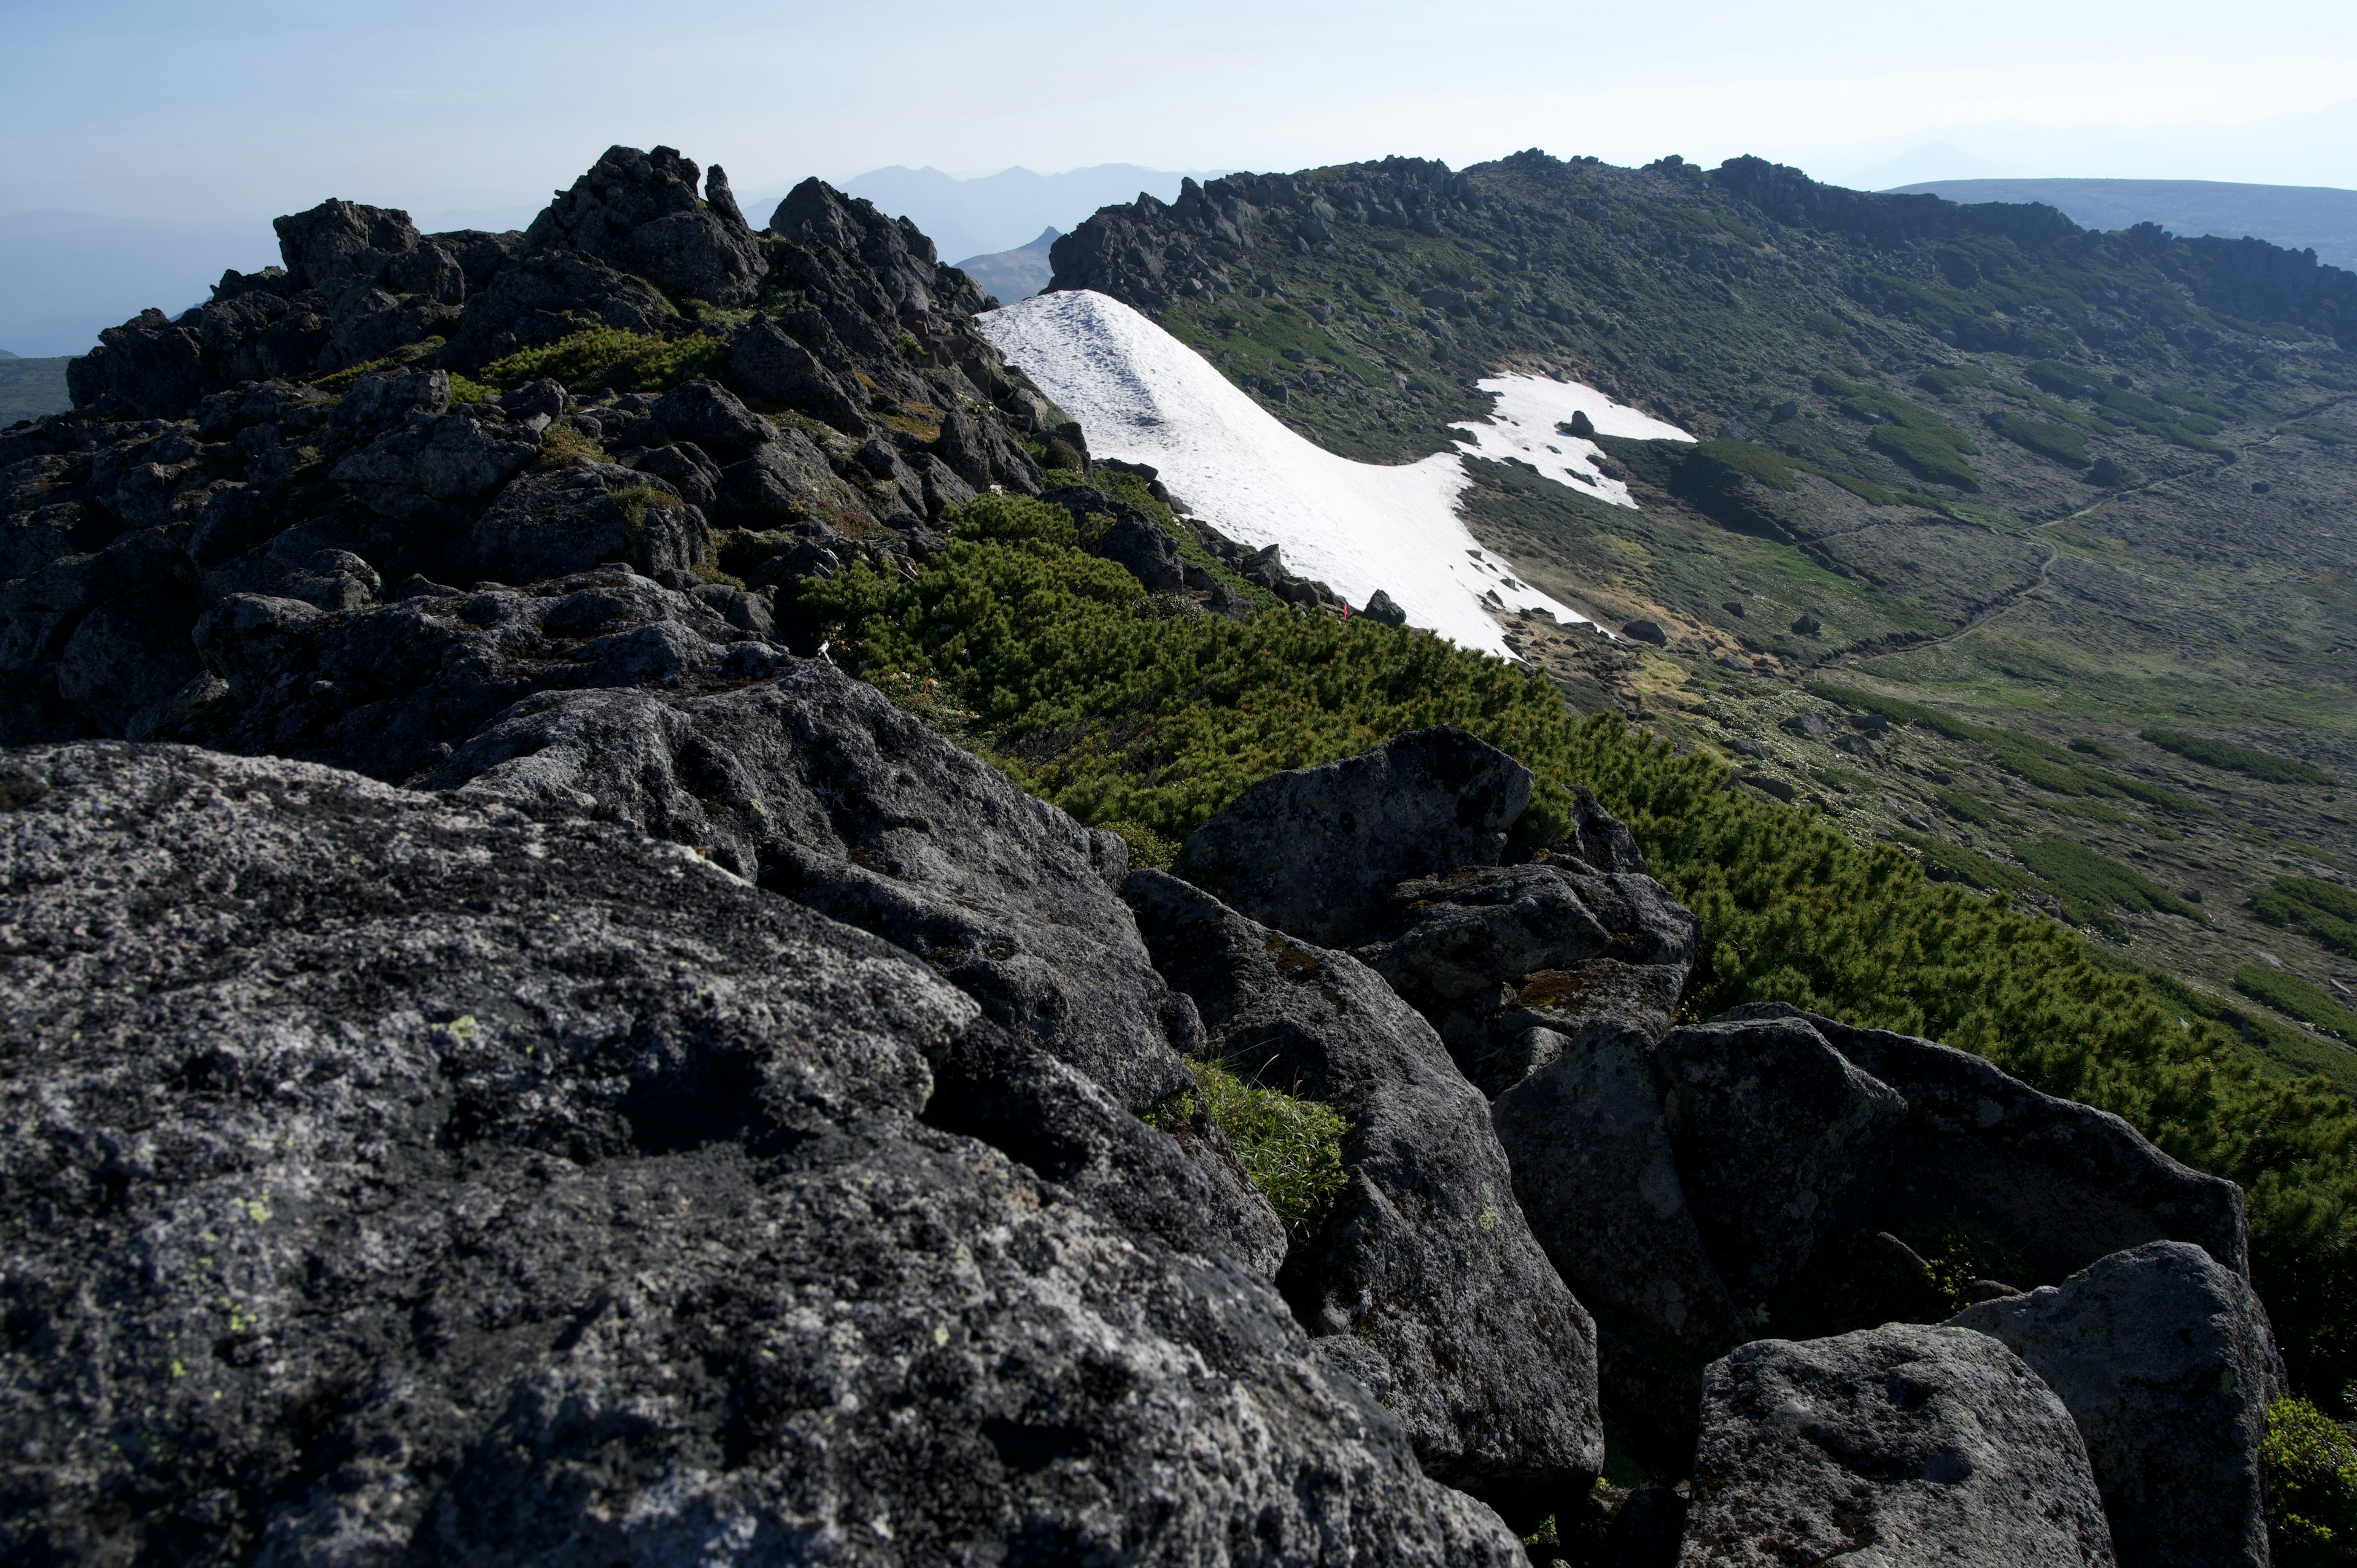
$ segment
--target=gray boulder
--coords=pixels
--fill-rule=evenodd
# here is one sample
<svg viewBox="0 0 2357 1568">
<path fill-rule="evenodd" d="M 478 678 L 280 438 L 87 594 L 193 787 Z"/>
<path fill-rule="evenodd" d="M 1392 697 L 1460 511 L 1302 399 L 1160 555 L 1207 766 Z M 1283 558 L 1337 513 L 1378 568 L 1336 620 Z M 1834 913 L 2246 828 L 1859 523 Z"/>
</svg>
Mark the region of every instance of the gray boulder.
<svg viewBox="0 0 2357 1568">
<path fill-rule="evenodd" d="M 402 428 L 340 459 L 330 472 L 335 483 L 369 509 L 388 519 L 410 521 L 456 517 L 468 505 L 489 498 L 540 453 L 541 435 L 528 424 L 510 423 L 485 404 L 436 415 L 421 413 L 411 415 Z"/>
<path fill-rule="evenodd" d="M 571 469 L 529 473 L 510 482 L 470 528 L 458 559 L 466 576 L 505 583 L 535 583 L 589 571 L 604 563 L 619 563 L 649 576 L 663 572 L 694 573 L 705 565 L 710 548 L 710 532 L 701 513 L 659 477 L 608 464 L 583 463 Z"/>
<path fill-rule="evenodd" d="M 707 696 L 599 689 L 538 693 L 473 735 L 427 782 L 470 799 L 497 799 L 553 817 L 591 812 L 694 847 L 766 887 L 899 944 L 983 1004 L 989 1017 L 1090 1076 L 1127 1110 L 1143 1109 L 1190 1082 L 1180 1055 L 1200 1041 L 1193 1009 L 1158 977 L 1114 889 L 1126 869 L 1126 845 L 1115 835 L 1082 827 L 824 661 L 781 660 L 774 679 Z"/>
<path fill-rule="evenodd" d="M 1107 1222 L 985 1145 L 922 1124 L 930 1058 L 955 1041 L 974 1008 L 905 954 L 611 824 L 542 822 L 300 764 L 108 744 L 15 753 L 0 792 L 0 915 L 12 935 L 0 1005 L 33 1048 L 0 1058 L 0 1167 L 11 1213 L 42 1217 L 10 1243 L 0 1423 L 34 1462 L 11 1471 L 0 1548 L 10 1561 L 705 1561 L 721 1541 L 746 1557 L 857 1564 L 952 1561 L 1218 1560 L 1511 1564 L 1521 1548 L 1491 1512 L 1419 1476 L 1403 1433 L 1351 1382 L 1329 1376 L 1265 1284 Z"/>
<path fill-rule="evenodd" d="M 1666 1087 L 1665 1119 L 1684 1190 L 1706 1244 L 1738 1305 L 1753 1311 L 1802 1270 L 1823 1238 L 1836 1231 L 1880 1178 L 1909 1107 L 1896 1091 L 1846 1060 L 1808 1021 L 1793 1018 L 1712 1023 L 1674 1029 L 1657 1050 Z"/>
<path fill-rule="evenodd" d="M 860 493 L 835 475 L 826 457 L 802 431 L 790 429 L 741 461 L 725 467 L 719 479 L 719 521 L 727 525 L 760 532 L 783 527 L 832 529 L 834 522 L 872 520 L 872 510 Z"/>
<path fill-rule="evenodd" d="M 1965 1329 L 1896 1324 L 1816 1341 L 1757 1340 L 1711 1366 L 1705 1379 L 1701 1436 L 1679 1568 L 1787 1568 L 1795 1563 L 1940 1563 L 1964 1568 L 2107 1568 L 2115 1559 L 2081 1436 L 2061 1402 L 2017 1356 L 1995 1340 Z"/>
<path fill-rule="evenodd" d="M 2190 1243 L 2162 1240 L 2105 1257 L 2056 1286 L 1975 1305 L 1950 1320 L 1950 1325 L 1986 1333 L 2010 1347 L 2060 1396 L 2084 1438 L 2122 1568 L 2266 1568 L 2269 1553 L 2259 1454 L 2268 1404 L 2285 1390 L 2284 1371 L 2264 1309 L 2246 1282 Z"/>
<path fill-rule="evenodd" d="M 1877 1193 L 1881 1223 L 1930 1217 L 1966 1219 L 2009 1239 L 2037 1282 L 2054 1282 L 2115 1251 L 2158 1240 L 2191 1240 L 2234 1273 L 2247 1276 L 2247 1230 L 2241 1192 L 2234 1183 L 2191 1170 L 2158 1149 L 2115 1114 L 2040 1092 L 1976 1056 L 1913 1036 L 1853 1027 L 1777 1003 L 1738 1008 L 1724 1017 L 1803 1019 L 1847 1059 L 1903 1095 L 1910 1110 L 1889 1177 Z"/>
<path fill-rule="evenodd" d="M 1513 1178 L 1480 1095 L 1458 1076 L 1430 1027 L 1355 959 L 1289 940 L 1168 874 L 1139 869 L 1124 887 L 1158 969 L 1201 1011 L 1209 1051 L 1246 1079 L 1277 1084 L 1329 1106 L 1351 1124 L 1341 1152 L 1351 1185 L 1327 1230 L 1293 1246 L 1280 1283 L 1311 1334 L 1350 1341 L 1343 1362 L 1407 1428 L 1427 1474 L 1475 1493 L 1523 1529 L 1577 1498 L 1602 1465 L 1592 1323 L 1534 1241 L 1513 1194 Z"/>
<path fill-rule="evenodd" d="M 823 363 L 771 321 L 759 318 L 739 330 L 730 340 L 726 370 L 727 383 L 742 397 L 803 413 L 852 435 L 865 434 L 869 424 L 861 404 Z"/>
<path fill-rule="evenodd" d="M 1307 941 L 1338 947 L 1367 940 L 1390 916 L 1389 895 L 1405 879 L 1497 865 L 1507 833 L 1528 802 L 1533 776 L 1505 754 L 1458 730 L 1436 728 L 1398 736 L 1374 748 L 1320 767 L 1281 772 L 1256 782 L 1186 840 L 1183 863 L 1189 875 L 1217 892 L 1242 914 Z"/>
<path fill-rule="evenodd" d="M 1661 1331 L 1692 1353 L 1695 1368 L 1744 1339 L 1744 1324 L 1703 1242 L 1677 1167 L 1648 1038 L 1627 1025 L 1600 1021 L 1557 1043 L 1559 1055 L 1498 1097 L 1491 1120 L 1512 1172 L 1514 1191 L 1534 1235 L 1577 1297 L 1605 1323 L 1650 1338 Z"/>
<path fill-rule="evenodd" d="M 1356 951 L 1437 1027 L 1469 1078 L 1488 1095 L 1501 1094 L 1532 1067 L 1532 1029 L 1573 1032 L 1592 1018 L 1617 1017 L 1656 1037 L 1665 1030 L 1692 966 L 1699 925 L 1657 882 L 1639 874 L 1597 874 L 1583 861 L 1543 852 L 1543 858 L 1519 865 L 1481 868 L 1402 882 L 1393 893 L 1399 933 Z"/>
<path fill-rule="evenodd" d="M 685 382 L 665 392 L 651 411 L 651 416 L 680 440 L 690 442 L 725 462 L 746 456 L 775 438 L 777 432 L 770 423 L 749 411 L 737 396 L 716 381 L 702 379 Z"/>
</svg>

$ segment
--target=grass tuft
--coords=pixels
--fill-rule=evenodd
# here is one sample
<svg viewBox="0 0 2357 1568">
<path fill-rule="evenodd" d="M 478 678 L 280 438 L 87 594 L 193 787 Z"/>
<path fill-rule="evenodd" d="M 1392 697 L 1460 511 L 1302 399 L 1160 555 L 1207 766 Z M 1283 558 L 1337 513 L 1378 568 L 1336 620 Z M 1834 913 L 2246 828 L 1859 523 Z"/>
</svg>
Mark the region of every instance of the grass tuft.
<svg viewBox="0 0 2357 1568">
<path fill-rule="evenodd" d="M 1197 1085 L 1147 1115 L 1148 1123 L 1167 1128 L 1204 1113 L 1223 1133 L 1253 1182 L 1270 1201 L 1292 1240 L 1308 1240 L 1321 1229 L 1348 1184 L 1340 1147 L 1351 1125 L 1323 1104 L 1268 1087 L 1246 1082 L 1220 1062 L 1190 1062 Z"/>
</svg>

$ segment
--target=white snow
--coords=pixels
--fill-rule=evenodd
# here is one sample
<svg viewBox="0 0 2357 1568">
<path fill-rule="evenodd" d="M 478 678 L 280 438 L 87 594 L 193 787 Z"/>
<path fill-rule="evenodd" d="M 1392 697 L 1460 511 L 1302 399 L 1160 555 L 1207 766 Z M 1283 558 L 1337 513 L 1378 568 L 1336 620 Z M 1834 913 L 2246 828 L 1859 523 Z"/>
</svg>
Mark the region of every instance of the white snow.
<svg viewBox="0 0 2357 1568">
<path fill-rule="evenodd" d="M 1515 458 L 1533 465 L 1545 477 L 1615 505 L 1637 508 L 1624 482 L 1605 478 L 1588 459 L 1603 455 L 1594 442 L 1557 431 L 1558 424 L 1569 424 L 1575 413 L 1585 413 L 1599 435 L 1650 440 L 1693 441 L 1691 434 L 1615 401 L 1593 387 L 1532 375 L 1514 375 L 1481 380 L 1477 386 L 1497 397 L 1497 405 L 1486 423 L 1462 422 L 1450 428 L 1470 432 L 1469 451 L 1495 459 Z"/>
<path fill-rule="evenodd" d="M 1325 582 L 1357 607 L 1383 588 L 1415 624 L 1470 648 L 1510 658 L 1495 613 L 1539 608 L 1567 623 L 1588 619 L 1518 580 L 1510 564 L 1489 558 L 1457 515 L 1456 500 L 1469 482 L 1458 453 L 1442 453 L 1405 467 L 1362 464 L 1334 455 L 1293 433 L 1193 350 L 1129 306 L 1091 291 L 1042 295 L 979 317 L 976 325 L 1005 356 L 1082 424 L 1094 455 L 1151 464 L 1176 498 L 1230 537 L 1254 547 L 1276 543 L 1289 570 Z M 1589 392 L 1599 431 L 1614 404 Z M 1548 409 L 1515 392 L 1513 404 L 1537 418 Z"/>
</svg>

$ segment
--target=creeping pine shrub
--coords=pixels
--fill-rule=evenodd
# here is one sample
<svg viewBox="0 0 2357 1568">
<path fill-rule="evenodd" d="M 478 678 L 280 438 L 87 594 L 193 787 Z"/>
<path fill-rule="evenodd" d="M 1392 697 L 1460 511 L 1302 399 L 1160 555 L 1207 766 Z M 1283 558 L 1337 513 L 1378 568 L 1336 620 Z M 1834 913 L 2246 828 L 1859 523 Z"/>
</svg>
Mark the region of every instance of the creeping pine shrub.
<svg viewBox="0 0 2357 1568">
<path fill-rule="evenodd" d="M 679 383 L 714 373 L 726 352 L 724 339 L 699 335 L 672 339 L 602 326 L 574 333 L 554 343 L 517 352 L 483 367 L 479 380 L 503 392 L 543 378 L 554 378 L 572 391 L 664 391 Z"/>
<path fill-rule="evenodd" d="M 2158 728 L 2141 731 L 2141 738 L 2161 748 L 2221 769 L 2241 773 L 2267 782 L 2330 786 L 2339 782 L 2333 776 L 2301 762 L 2260 750 L 2172 729 Z"/>
<path fill-rule="evenodd" d="M 1244 620 L 1161 613 L 1127 572 L 1080 551 L 1069 514 L 1024 497 L 989 496 L 968 504 L 947 546 L 914 579 L 858 562 L 801 588 L 801 604 L 833 638 L 836 660 L 877 681 L 897 673 L 935 682 L 974 718 L 970 735 L 1018 782 L 1090 824 L 1135 823 L 1178 842 L 1262 776 L 1344 757 L 1403 732 L 1445 723 L 1479 736 L 1530 767 L 1537 782 L 1519 833 L 1544 840 L 1566 831 L 1576 785 L 1587 786 L 1635 832 L 1657 875 L 1700 918 L 1703 938 L 1684 1007 L 1699 1017 L 1749 1001 L 1783 1000 L 1858 1025 L 1927 1036 L 1977 1053 L 2043 1090 L 2116 1112 L 2179 1160 L 2243 1183 L 2249 1196 L 2254 1273 L 2299 1387 L 2333 1400 L 2357 1374 L 2357 1109 L 2324 1083 L 2265 1077 L 2237 1034 L 2169 1000 L 2147 976 L 2098 961 L 2072 930 L 1953 883 L 1932 883 L 1900 845 L 1862 846 L 1816 817 L 1733 788 L 1728 768 L 1705 752 L 1684 757 L 1611 714 L 1580 720 L 1542 677 L 1409 629 L 1279 609 Z"/>
<path fill-rule="evenodd" d="M 1307 1240 L 1319 1230 L 1347 1185 L 1340 1148 L 1351 1124 L 1327 1106 L 1268 1087 L 1246 1082 L 1219 1062 L 1190 1062 L 1196 1085 L 1147 1115 L 1148 1122 L 1168 1129 L 1203 1114 L 1222 1130 L 1251 1179 L 1271 1203 L 1292 1240 Z"/>
<path fill-rule="evenodd" d="M 2307 1400 L 2284 1396 L 2269 1408 L 2261 1451 L 2272 1559 L 2277 1568 L 2351 1568 L 2357 1563 L 2357 1440 Z"/>
</svg>

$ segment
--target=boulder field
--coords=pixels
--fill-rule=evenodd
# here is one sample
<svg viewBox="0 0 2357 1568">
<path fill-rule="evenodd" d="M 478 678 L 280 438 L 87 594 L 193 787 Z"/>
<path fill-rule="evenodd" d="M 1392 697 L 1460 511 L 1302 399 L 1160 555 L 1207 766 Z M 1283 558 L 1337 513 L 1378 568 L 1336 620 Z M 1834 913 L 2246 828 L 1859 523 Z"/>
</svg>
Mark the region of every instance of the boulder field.
<svg viewBox="0 0 2357 1568">
<path fill-rule="evenodd" d="M 1769 1564 L 2265 1563 L 2258 1435 L 2284 1374 L 2247 1271 L 2241 1192 L 2177 1164 L 2114 1116 L 2042 1094 L 1962 1051 L 1770 1004 L 1701 1019 L 1681 1010 L 1700 933 L 1623 825 L 1584 794 L 1559 838 L 1529 832 L 1530 773 L 1471 736 L 1432 729 L 1252 785 L 1156 871 L 834 667 L 790 589 L 853 560 L 912 570 L 992 486 L 1106 521 L 1089 545 L 1180 614 L 1248 611 L 1087 459 L 1085 435 L 971 331 L 981 295 L 910 227 L 809 181 L 754 231 L 717 167 L 616 147 L 523 232 L 421 235 L 403 214 L 336 200 L 279 223 L 284 267 L 226 277 L 204 306 L 115 328 L 71 372 L 76 411 L 0 433 L 0 1556 L 20 1563 Z M 1323 1112 L 1334 1133 L 1331 1201 L 1305 1219 L 1272 1201 L 1259 1134 L 1191 1098 L 1211 1074 Z M 614 353 L 692 370 L 618 391 Z M 1319 592 L 1263 562 L 1260 585 L 1314 614 Z M 1648 1484 L 1599 1484 L 1615 1457 Z"/>
</svg>

